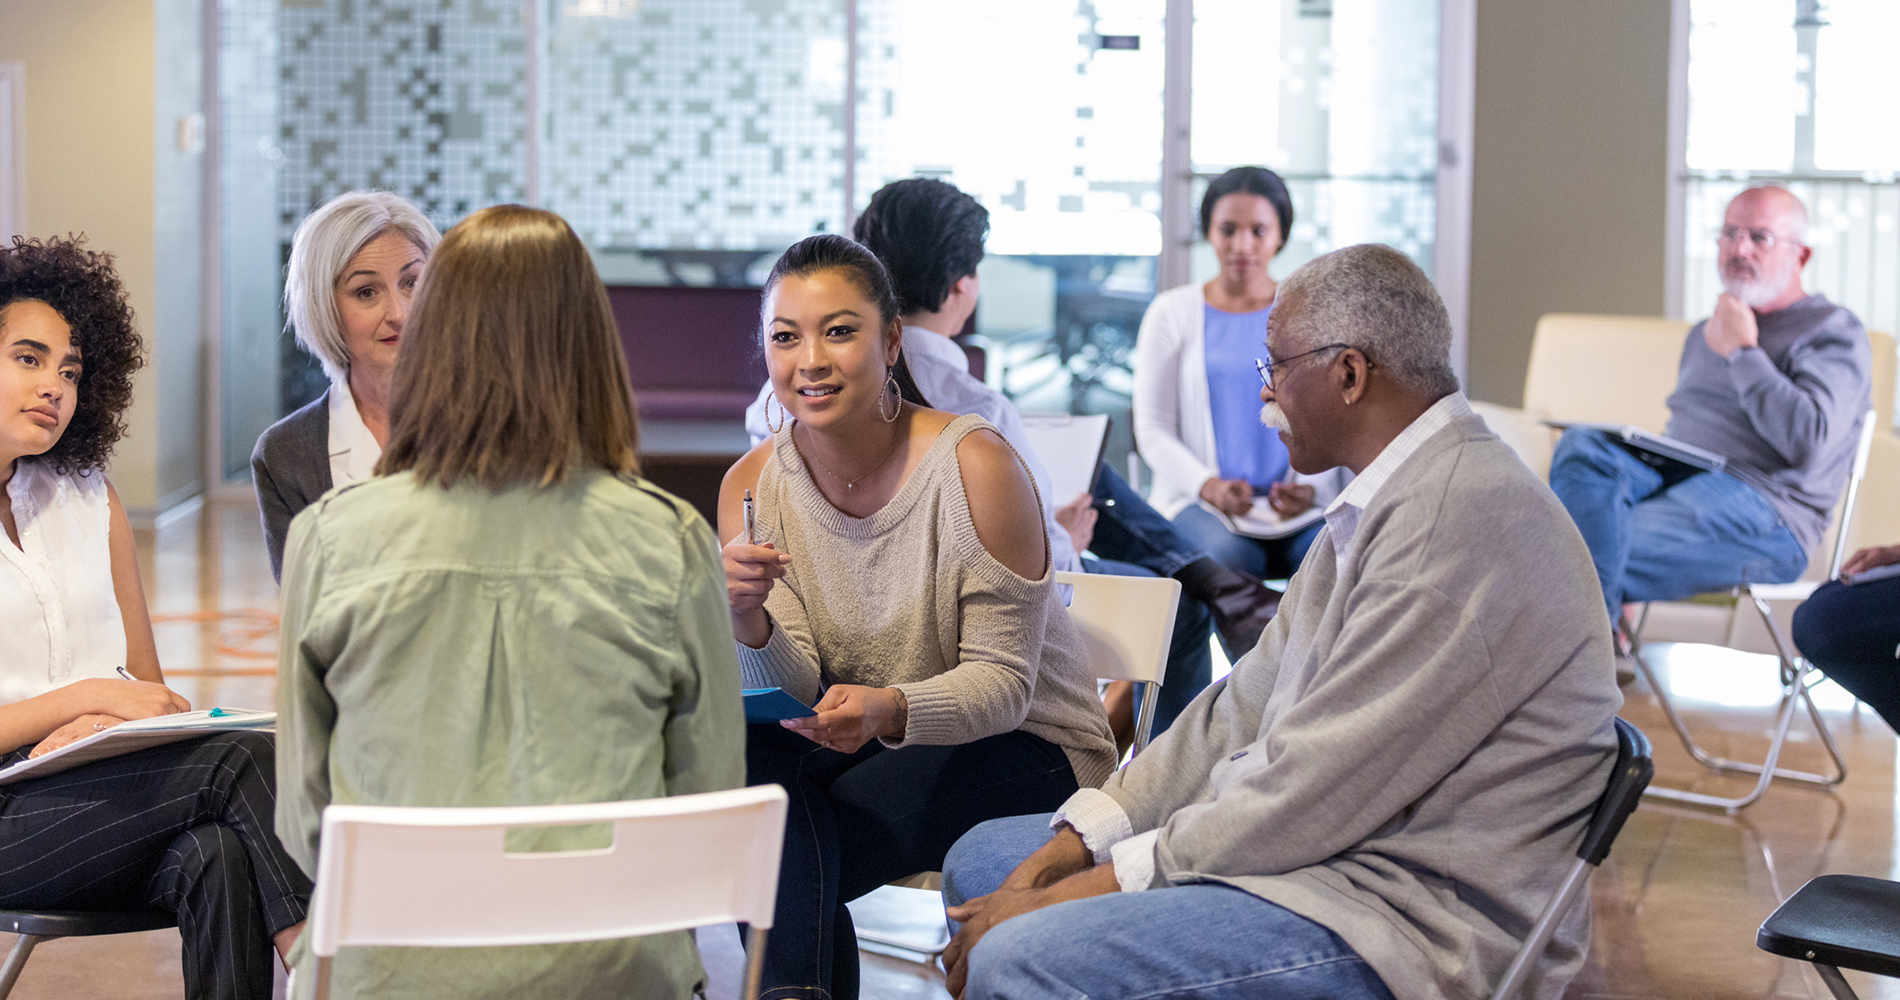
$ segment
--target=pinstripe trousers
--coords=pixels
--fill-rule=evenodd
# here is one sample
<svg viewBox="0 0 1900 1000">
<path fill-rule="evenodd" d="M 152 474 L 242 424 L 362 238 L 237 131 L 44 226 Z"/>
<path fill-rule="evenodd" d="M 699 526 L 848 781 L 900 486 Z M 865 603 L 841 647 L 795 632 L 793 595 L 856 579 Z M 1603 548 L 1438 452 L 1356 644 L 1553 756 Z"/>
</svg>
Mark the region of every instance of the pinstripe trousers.
<svg viewBox="0 0 1900 1000">
<path fill-rule="evenodd" d="M 0 907 L 17 909 L 112 910 L 154 908 L 176 913 L 183 938 L 184 991 L 191 1000 L 263 1000 L 272 994 L 273 935 L 304 920 L 312 883 L 283 849 L 274 832 L 274 737 L 256 733 L 227 733 L 140 751 L 42 778 L 0 787 Z M 24 758 L 30 746 L 0 758 L 0 767 Z"/>
</svg>

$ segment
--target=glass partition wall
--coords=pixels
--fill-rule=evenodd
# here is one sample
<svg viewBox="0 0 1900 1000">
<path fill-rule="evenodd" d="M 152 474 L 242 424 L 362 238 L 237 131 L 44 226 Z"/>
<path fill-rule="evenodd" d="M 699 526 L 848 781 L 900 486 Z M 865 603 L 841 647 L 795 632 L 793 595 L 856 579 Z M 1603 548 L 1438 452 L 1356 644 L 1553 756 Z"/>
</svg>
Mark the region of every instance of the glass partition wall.
<svg viewBox="0 0 1900 1000">
<path fill-rule="evenodd" d="M 1129 356 L 1160 267 L 1166 20 L 1169 0 L 530 0 L 219 0 L 218 48 L 221 275 L 220 453 L 227 478 L 242 479 L 252 444 L 265 426 L 322 392 L 324 377 L 284 331 L 279 299 L 292 231 L 306 212 L 344 190 L 381 187 L 410 197 L 443 228 L 485 204 L 527 200 L 563 214 L 592 248 L 609 283 L 640 285 L 757 285 L 784 246 L 815 231 L 849 232 L 850 221 L 882 183 L 914 175 L 941 177 L 980 199 L 993 219 L 975 332 L 988 352 L 987 378 L 1026 409 L 1114 413 L 1118 434 L 1110 455 L 1128 452 Z M 1387 241 L 1433 268 L 1439 0 L 1193 0 L 1192 191 L 1233 164 L 1266 164 L 1288 177 L 1299 220 L 1276 274 L 1339 244 Z M 1194 281 L 1212 275 L 1212 255 L 1202 243 L 1191 252 Z"/>
</svg>

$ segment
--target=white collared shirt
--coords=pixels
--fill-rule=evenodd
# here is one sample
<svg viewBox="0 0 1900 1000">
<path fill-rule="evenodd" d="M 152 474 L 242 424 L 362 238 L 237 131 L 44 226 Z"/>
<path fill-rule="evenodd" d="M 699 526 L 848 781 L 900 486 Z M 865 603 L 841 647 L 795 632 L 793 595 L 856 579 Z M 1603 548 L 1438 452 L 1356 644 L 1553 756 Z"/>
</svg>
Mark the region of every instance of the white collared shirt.
<svg viewBox="0 0 1900 1000">
<path fill-rule="evenodd" d="M 362 419 L 346 380 L 331 384 L 328 403 L 329 436 L 328 449 L 333 488 L 370 479 L 383 451 Z"/>
<path fill-rule="evenodd" d="M 1050 474 L 1029 444 L 1019 411 L 1005 395 L 970 375 L 964 350 L 949 338 L 922 327 L 906 326 L 903 333 L 903 353 L 912 378 L 931 408 L 958 415 L 977 414 L 992 423 L 1023 460 L 1035 485 L 1043 507 L 1053 566 L 1057 571 L 1080 571 L 1081 563 L 1068 534 L 1053 518 L 1054 508 L 1075 498 L 1050 496 Z M 746 428 L 755 446 L 772 436 L 765 414 L 773 393 L 769 381 L 746 411 Z"/>
<path fill-rule="evenodd" d="M 1355 551 L 1360 518 L 1395 471 L 1429 439 L 1456 419 L 1474 415 L 1463 393 L 1455 392 L 1437 401 L 1389 442 L 1325 510 L 1326 534 L 1331 536 L 1338 570 L 1336 586 L 1345 585 L 1347 564 Z M 1051 820 L 1052 829 L 1066 822 L 1081 835 L 1099 863 L 1114 862 L 1119 885 L 1124 892 L 1143 891 L 1153 884 L 1158 829 L 1134 836 L 1130 819 L 1117 801 L 1100 789 L 1081 789 L 1066 801 Z M 1290 631 L 1281 655 L 1281 667 L 1265 708 L 1260 733 L 1267 733 L 1278 714 L 1301 697 L 1310 678 L 1307 652 L 1312 636 Z"/>
<path fill-rule="evenodd" d="M 125 629 L 113 582 L 110 549 L 110 506 L 103 473 L 59 475 L 39 459 L 21 458 L 6 486 L 20 540 L 19 548 L 0 533 L 0 705 L 16 703 L 86 678 L 115 678 L 128 659 Z"/>
</svg>

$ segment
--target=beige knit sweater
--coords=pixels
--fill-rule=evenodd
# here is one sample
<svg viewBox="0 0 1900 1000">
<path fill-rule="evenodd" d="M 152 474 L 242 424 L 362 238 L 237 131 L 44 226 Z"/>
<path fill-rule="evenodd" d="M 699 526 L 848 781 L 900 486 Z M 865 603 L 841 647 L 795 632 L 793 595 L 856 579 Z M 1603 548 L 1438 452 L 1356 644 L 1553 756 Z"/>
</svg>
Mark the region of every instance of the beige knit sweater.
<svg viewBox="0 0 1900 1000">
<path fill-rule="evenodd" d="M 1081 787 L 1098 787 L 1114 770 L 1112 738 L 1076 630 L 1056 592 L 1051 572 L 1034 581 L 1018 576 L 987 553 L 973 525 L 956 455 L 957 446 L 970 432 L 995 428 L 977 416 L 962 416 L 947 426 L 891 502 L 867 518 L 845 516 L 824 498 L 792 443 L 790 422 L 777 435 L 757 487 L 757 535 L 794 557 L 787 574 L 765 601 L 773 632 L 762 650 L 738 644 L 742 676 L 747 687 L 778 686 L 811 705 L 828 685 L 838 683 L 899 688 L 910 705 L 904 740 L 886 746 L 959 744 L 1019 729 L 1063 747 Z"/>
</svg>

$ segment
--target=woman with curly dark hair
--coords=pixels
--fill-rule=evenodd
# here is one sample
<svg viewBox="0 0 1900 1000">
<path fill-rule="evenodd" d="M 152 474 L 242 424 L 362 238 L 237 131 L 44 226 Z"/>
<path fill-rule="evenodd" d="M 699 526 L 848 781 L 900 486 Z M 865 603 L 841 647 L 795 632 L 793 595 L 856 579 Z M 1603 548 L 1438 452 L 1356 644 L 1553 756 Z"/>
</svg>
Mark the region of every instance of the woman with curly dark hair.
<svg viewBox="0 0 1900 1000">
<path fill-rule="evenodd" d="M 109 255 L 88 251 L 80 240 L 15 240 L 0 250 L 0 529 L 0 749 L 0 769 L 124 722 L 189 710 L 188 702 L 165 686 L 144 600 L 129 520 L 104 474 L 142 360 L 142 342 Z M 285 953 L 301 931 L 311 886 L 273 833 L 275 748 L 270 737 L 247 731 L 153 748 L 0 787 L 0 908 L 173 911 L 181 924 L 185 989 L 190 997 L 263 998 L 271 994 L 270 949 Z"/>
</svg>

